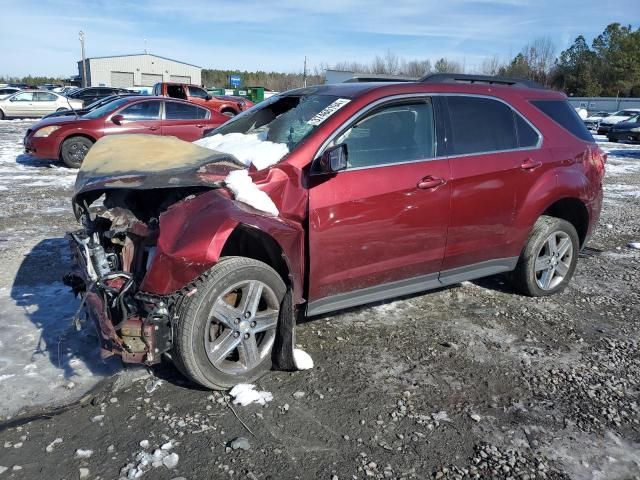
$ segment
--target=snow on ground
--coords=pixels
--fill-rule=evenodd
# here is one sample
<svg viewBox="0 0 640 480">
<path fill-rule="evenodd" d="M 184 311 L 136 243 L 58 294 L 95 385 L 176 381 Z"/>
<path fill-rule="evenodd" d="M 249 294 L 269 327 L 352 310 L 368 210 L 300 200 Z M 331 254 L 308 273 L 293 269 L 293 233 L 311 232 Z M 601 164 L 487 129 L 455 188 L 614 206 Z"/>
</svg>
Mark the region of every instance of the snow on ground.
<svg viewBox="0 0 640 480">
<path fill-rule="evenodd" d="M 24 408 L 40 405 L 61 404 L 74 400 L 96 383 L 96 379 L 115 372 L 113 362 L 105 363 L 100 360 L 95 333 L 91 325 L 87 325 L 78 333 L 72 323 L 72 319 L 78 307 L 78 303 L 67 287 L 60 282 L 30 286 L 16 286 L 12 288 L 0 287 L 0 388 L 0 416 L 10 415 Z"/>
<path fill-rule="evenodd" d="M 34 120 L 0 121 L 0 196 L 3 206 L 0 212 L 0 261 L 4 267 L 0 270 L 0 417 L 10 416 L 30 407 L 64 404 L 79 398 L 102 378 L 120 366 L 112 361 L 105 363 L 101 360 L 93 327 L 89 324 L 77 332 L 70 322 L 78 307 L 78 302 L 60 280 L 70 259 L 68 246 L 63 237 L 64 232 L 74 225 L 70 205 L 70 198 L 77 171 L 67 168 L 59 161 L 39 160 L 23 153 L 22 138 Z"/>
</svg>

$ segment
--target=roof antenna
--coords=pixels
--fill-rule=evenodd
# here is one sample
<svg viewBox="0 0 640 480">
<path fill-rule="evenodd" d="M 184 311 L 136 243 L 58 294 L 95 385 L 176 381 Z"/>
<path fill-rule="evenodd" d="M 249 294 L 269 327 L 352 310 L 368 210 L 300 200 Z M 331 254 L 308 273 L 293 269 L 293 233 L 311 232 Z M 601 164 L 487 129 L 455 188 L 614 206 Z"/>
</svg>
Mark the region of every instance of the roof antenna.
<svg viewBox="0 0 640 480">
<path fill-rule="evenodd" d="M 144 53 L 147 54 L 147 40 L 145 37 L 144 42 Z"/>
</svg>

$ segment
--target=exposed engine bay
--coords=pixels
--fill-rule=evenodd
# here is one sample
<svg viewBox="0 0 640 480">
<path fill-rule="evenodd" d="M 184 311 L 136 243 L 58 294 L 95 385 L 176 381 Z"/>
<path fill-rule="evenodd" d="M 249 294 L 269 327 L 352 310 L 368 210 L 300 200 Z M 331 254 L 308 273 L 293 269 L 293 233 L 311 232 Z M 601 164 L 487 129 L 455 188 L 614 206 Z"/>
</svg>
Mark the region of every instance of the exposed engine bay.
<svg viewBox="0 0 640 480">
<path fill-rule="evenodd" d="M 75 259 L 75 269 L 65 277 L 65 281 L 89 306 L 89 311 L 105 316 L 96 323 L 101 330 L 103 354 L 119 354 L 125 362 L 153 364 L 160 361 L 160 355 L 171 348 L 172 338 L 169 307 L 175 300 L 168 297 L 155 296 L 139 293 L 139 287 L 154 257 L 159 233 L 159 216 L 170 206 L 186 198 L 195 196 L 209 189 L 203 186 L 174 189 L 133 190 L 108 190 L 99 197 L 103 199 L 102 205 L 91 207 L 86 202 L 79 209 L 79 220 L 84 228 L 68 234 Z"/>
</svg>

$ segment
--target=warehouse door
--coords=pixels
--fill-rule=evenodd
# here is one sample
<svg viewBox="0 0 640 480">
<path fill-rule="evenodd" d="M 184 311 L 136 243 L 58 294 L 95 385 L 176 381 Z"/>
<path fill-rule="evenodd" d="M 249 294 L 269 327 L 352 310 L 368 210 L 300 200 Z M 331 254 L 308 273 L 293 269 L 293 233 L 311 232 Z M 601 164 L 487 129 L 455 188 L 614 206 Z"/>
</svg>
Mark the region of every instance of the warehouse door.
<svg viewBox="0 0 640 480">
<path fill-rule="evenodd" d="M 126 88 L 134 86 L 134 74 L 131 72 L 119 72 L 111 71 L 111 86 L 117 88 Z"/>
<path fill-rule="evenodd" d="M 141 86 L 154 86 L 155 84 L 163 81 L 163 77 L 162 74 L 154 74 L 142 73 L 141 76 Z"/>
<path fill-rule="evenodd" d="M 171 82 L 189 84 L 191 83 L 191 77 L 189 76 L 172 75 L 170 76 L 170 80 Z"/>
</svg>

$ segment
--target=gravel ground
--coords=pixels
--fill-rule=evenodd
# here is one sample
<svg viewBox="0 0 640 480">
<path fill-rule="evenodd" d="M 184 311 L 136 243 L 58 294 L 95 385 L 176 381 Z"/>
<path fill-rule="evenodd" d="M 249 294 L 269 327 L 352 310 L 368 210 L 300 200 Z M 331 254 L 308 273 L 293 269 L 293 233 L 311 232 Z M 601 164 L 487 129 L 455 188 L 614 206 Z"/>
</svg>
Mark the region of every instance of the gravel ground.
<svg viewBox="0 0 640 480">
<path fill-rule="evenodd" d="M 0 431 L 0 478 L 133 478 L 137 475 L 155 479 L 247 478 L 252 479 L 309 478 L 402 478 L 625 479 L 640 478 L 640 350 L 638 344 L 640 252 L 626 246 L 632 241 L 640 241 L 640 146 L 600 143 L 610 153 L 601 226 L 580 259 L 574 280 L 562 295 L 534 300 L 513 294 L 503 277 L 497 276 L 391 302 L 312 319 L 298 326 L 298 343 L 315 358 L 315 369 L 296 373 L 273 372 L 258 382 L 258 388 L 274 394 L 266 405 L 232 406 L 229 395 L 206 391 L 186 382 L 169 364 L 150 372 L 135 370 L 113 375 L 92 388 L 77 389 L 76 403 L 60 409 L 37 408 L 25 397 L 25 408 L 5 416 Z M 55 164 L 42 164 L 22 155 L 15 159 L 16 144 L 28 123 L 0 123 L 0 188 L 5 202 L 0 218 L 0 288 L 52 285 L 65 269 L 63 232 L 74 224 L 67 207 L 73 173 Z M 12 349 L 10 339 L 0 337 L 3 352 Z M 87 332 L 68 331 L 68 337 L 86 338 Z M 0 401 L 9 395 L 3 382 Z"/>
</svg>

